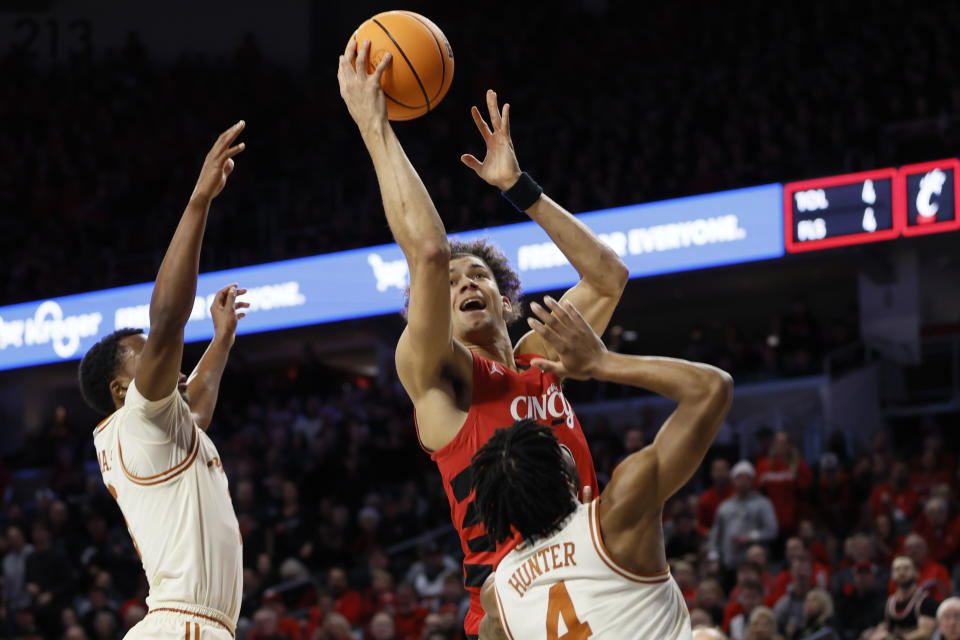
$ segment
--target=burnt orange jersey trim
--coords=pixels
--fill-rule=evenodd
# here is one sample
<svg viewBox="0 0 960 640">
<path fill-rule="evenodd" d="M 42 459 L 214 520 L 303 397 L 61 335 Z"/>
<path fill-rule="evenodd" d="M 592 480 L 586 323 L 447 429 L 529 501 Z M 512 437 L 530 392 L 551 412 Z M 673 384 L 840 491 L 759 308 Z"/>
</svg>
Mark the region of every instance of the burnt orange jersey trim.
<svg viewBox="0 0 960 640">
<path fill-rule="evenodd" d="M 609 552 L 601 536 L 598 510 L 599 498 L 590 503 L 588 517 L 592 542 L 598 555 L 609 568 L 622 577 L 635 582 L 646 584 L 664 583 L 670 579 L 670 571 L 669 567 L 662 571 L 650 574 L 641 574 L 634 572 L 618 563 Z"/>
</svg>

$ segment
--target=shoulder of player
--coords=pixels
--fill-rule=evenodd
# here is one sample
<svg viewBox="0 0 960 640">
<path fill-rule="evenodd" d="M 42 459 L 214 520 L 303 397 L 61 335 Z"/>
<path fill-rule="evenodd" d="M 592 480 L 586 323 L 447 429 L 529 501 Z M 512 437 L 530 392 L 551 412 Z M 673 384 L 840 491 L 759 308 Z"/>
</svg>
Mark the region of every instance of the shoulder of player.
<svg viewBox="0 0 960 640">
<path fill-rule="evenodd" d="M 419 348 L 411 338 L 409 332 L 405 330 L 398 342 L 395 354 L 395 362 L 401 383 L 416 405 L 419 396 L 433 389 L 448 391 L 455 388 L 457 383 L 468 383 L 472 380 L 474 359 L 471 351 L 459 341 L 452 339 L 450 349 L 439 353 L 425 353 L 423 349 Z"/>
</svg>

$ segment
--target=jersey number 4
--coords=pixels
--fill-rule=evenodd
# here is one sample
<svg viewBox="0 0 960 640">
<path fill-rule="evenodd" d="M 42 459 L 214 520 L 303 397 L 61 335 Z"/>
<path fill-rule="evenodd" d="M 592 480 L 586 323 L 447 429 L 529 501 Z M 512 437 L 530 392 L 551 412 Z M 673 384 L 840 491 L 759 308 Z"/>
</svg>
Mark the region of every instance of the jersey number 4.
<svg viewBox="0 0 960 640">
<path fill-rule="evenodd" d="M 563 581 L 561 581 L 550 588 L 549 594 L 547 618 L 546 622 L 547 640 L 585 640 L 593 635 L 589 623 L 581 622 L 578 618 L 568 592 Z M 562 636 L 558 636 L 558 627 L 561 616 L 568 631 Z"/>
</svg>

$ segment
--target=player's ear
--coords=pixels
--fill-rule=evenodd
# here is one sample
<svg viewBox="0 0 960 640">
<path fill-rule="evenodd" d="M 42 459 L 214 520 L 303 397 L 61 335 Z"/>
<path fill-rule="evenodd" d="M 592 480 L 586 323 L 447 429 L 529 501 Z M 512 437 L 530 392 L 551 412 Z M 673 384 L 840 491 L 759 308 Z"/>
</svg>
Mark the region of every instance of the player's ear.
<svg viewBox="0 0 960 640">
<path fill-rule="evenodd" d="M 516 312 L 513 305 L 510 299 L 506 296 L 502 296 L 502 314 L 503 318 L 508 319 L 513 319 L 518 310 Z"/>
</svg>

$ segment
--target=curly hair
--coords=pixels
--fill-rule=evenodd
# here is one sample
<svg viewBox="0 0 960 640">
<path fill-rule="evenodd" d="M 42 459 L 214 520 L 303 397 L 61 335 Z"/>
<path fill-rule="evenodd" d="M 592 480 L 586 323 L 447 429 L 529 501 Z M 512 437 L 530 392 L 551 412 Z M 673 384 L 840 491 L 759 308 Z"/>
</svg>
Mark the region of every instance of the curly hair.
<svg viewBox="0 0 960 640">
<path fill-rule="evenodd" d="M 488 266 L 497 285 L 500 294 L 510 300 L 513 312 L 504 318 L 508 326 L 517 320 L 522 316 L 521 309 L 522 292 L 518 274 L 511 268 L 507 259 L 503 252 L 483 238 L 466 242 L 455 240 L 449 241 L 451 260 L 472 256 L 480 259 Z M 401 312 L 405 320 L 408 314 L 410 291 L 409 285 L 404 292 L 404 301 Z"/>
<path fill-rule="evenodd" d="M 115 408 L 109 385 L 115 375 L 120 362 L 119 358 L 120 354 L 119 341 L 129 336 L 145 333 L 142 329 L 124 328 L 116 331 L 106 336 L 89 349 L 80 362 L 78 374 L 81 392 L 86 404 L 99 413 L 106 415 L 114 412 Z"/>
<path fill-rule="evenodd" d="M 474 454 L 470 468 L 473 486 L 476 491 L 474 503 L 487 534 L 498 544 L 512 537 L 511 526 L 525 538 L 546 535 L 555 529 L 576 507 L 576 501 L 571 493 L 570 486 L 574 479 L 569 476 L 559 443 L 552 429 L 528 418 L 514 423 L 511 427 L 497 430 L 492 438 Z"/>
</svg>

